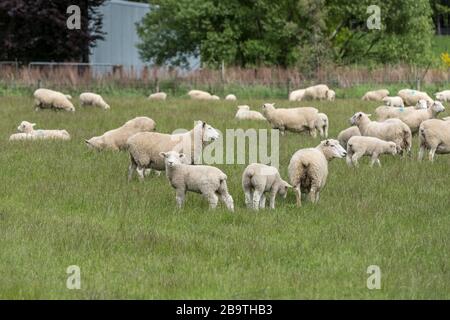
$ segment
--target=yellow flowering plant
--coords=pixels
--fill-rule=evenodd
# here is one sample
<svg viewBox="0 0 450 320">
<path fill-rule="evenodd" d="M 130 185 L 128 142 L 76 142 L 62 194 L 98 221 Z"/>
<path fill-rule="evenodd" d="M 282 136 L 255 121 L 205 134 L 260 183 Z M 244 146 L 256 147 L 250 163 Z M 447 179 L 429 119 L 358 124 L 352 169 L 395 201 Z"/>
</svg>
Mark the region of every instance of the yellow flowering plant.
<svg viewBox="0 0 450 320">
<path fill-rule="evenodd" d="M 441 59 L 449 68 L 450 66 L 450 56 L 448 52 L 444 52 L 446 53 L 442 53 L 441 55 Z"/>
</svg>

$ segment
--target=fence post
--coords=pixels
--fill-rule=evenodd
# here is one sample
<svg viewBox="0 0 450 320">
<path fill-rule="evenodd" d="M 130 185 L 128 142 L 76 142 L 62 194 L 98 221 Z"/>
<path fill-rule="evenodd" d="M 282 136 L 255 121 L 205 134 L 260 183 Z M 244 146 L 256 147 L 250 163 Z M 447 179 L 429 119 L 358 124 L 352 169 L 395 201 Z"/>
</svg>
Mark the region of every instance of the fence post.
<svg viewBox="0 0 450 320">
<path fill-rule="evenodd" d="M 421 91 L 421 82 L 420 78 L 417 78 L 416 81 L 416 87 L 418 91 Z"/>
</svg>

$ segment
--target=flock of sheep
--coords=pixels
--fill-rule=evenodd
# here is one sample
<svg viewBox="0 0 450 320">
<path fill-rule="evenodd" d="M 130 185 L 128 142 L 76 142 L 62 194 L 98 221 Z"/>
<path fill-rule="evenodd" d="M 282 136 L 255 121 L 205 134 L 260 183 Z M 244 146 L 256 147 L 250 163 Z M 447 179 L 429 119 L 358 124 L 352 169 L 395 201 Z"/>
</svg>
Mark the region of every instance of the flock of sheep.
<svg viewBox="0 0 450 320">
<path fill-rule="evenodd" d="M 386 103 L 375 110 L 379 121 L 372 121 L 369 114 L 358 112 L 349 119 L 352 126 L 340 132 L 337 139 L 328 139 L 329 122 L 327 115 L 312 107 L 286 108 L 276 108 L 274 104 L 266 103 L 262 106 L 262 113 L 250 110 L 249 106 L 239 106 L 235 117 L 239 120 L 264 120 L 284 135 L 285 131 L 298 132 L 307 132 L 314 138 L 318 133 L 325 138 L 316 148 L 300 149 L 292 155 L 288 168 L 289 183 L 283 180 L 275 167 L 257 163 L 249 164 L 242 174 L 242 185 L 247 207 L 255 209 L 265 208 L 266 194 L 269 194 L 270 208 L 275 208 L 276 195 L 286 196 L 289 188 L 293 188 L 298 206 L 301 206 L 302 193 L 308 195 L 311 202 L 317 202 L 328 177 L 328 162 L 335 158 L 346 158 L 348 166 L 357 166 L 361 156 L 371 156 L 371 167 L 375 164 L 381 165 L 379 158 L 380 154 L 411 154 L 412 135 L 418 133 L 420 146 L 419 161 L 423 158 L 424 151 L 429 149 L 429 158 L 432 162 L 435 154 L 450 153 L 450 117 L 438 120 L 437 115 L 445 110 L 442 102 L 450 100 L 450 91 L 438 92 L 434 101 L 424 92 L 408 89 L 400 90 L 397 97 L 389 97 L 389 91 L 384 89 L 365 93 L 361 100 L 380 101 Z M 228 193 L 226 173 L 213 166 L 200 165 L 203 146 L 219 138 L 219 132 L 205 121 L 196 121 L 192 130 L 184 133 L 170 134 L 155 132 L 156 122 L 148 117 L 137 117 L 126 122 L 123 126 L 106 132 L 102 135 L 84 141 L 87 146 L 96 150 L 126 150 L 129 154 L 128 181 L 136 173 L 141 181 L 152 169 L 159 173 L 165 171 L 170 184 L 176 191 L 176 202 L 178 207 L 182 207 L 187 191 L 201 193 L 208 201 L 211 208 L 216 208 L 219 198 L 229 210 L 234 211 L 233 197 Z M 75 112 L 70 96 L 53 90 L 39 89 L 34 92 L 36 110 L 45 109 L 56 109 Z M 68 141 L 71 135 L 65 130 L 34 130 L 35 123 L 24 121 L 17 128 L 19 132 L 11 135 L 10 140 L 63 139 Z M 296 101 L 307 99 L 335 100 L 335 92 L 323 84 L 294 91 L 289 95 L 289 100 Z M 82 93 L 79 98 L 82 105 L 94 105 L 106 110 L 111 108 L 100 95 L 92 93 Z M 199 90 L 191 90 L 188 94 L 192 99 L 205 100 L 216 100 L 221 98 Z M 167 94 L 161 92 L 150 95 L 149 99 L 166 100 Z M 236 95 L 227 95 L 226 100 L 236 101 Z"/>
</svg>

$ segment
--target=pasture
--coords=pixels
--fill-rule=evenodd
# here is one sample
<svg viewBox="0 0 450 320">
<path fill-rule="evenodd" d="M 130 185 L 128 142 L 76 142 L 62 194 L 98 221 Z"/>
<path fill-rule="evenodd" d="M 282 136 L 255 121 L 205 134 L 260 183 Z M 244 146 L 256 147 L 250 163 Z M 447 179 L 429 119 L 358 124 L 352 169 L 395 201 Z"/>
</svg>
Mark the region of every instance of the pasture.
<svg viewBox="0 0 450 320">
<path fill-rule="evenodd" d="M 143 183 L 126 181 L 128 158 L 127 152 L 94 152 L 85 147 L 84 140 L 119 126 L 135 116 L 149 116 L 157 122 L 157 132 L 170 132 L 178 128 L 192 129 L 194 120 L 204 120 L 223 132 L 228 128 L 270 128 L 266 122 L 234 121 L 237 102 L 170 99 L 164 102 L 148 101 L 143 97 L 104 96 L 111 106 L 111 111 L 79 107 L 78 98 L 73 98 L 78 111 L 74 114 L 49 111 L 34 112 L 31 96 L 2 96 L 0 102 L 0 299 L 226 299 L 419 299 L 450 298 L 450 155 L 437 155 L 435 163 L 417 162 L 418 138 L 413 137 L 413 159 L 381 155 L 382 168 L 369 168 L 367 158 L 362 159 L 359 169 L 349 169 L 342 158 L 330 162 L 328 181 L 317 206 L 305 201 L 303 207 L 297 209 L 292 189 L 286 199 L 277 198 L 277 209 L 257 212 L 245 209 L 240 177 L 246 165 L 216 165 L 228 175 L 228 186 L 235 203 L 235 213 L 228 213 L 222 205 L 215 211 L 209 211 L 207 201 L 197 194 L 189 193 L 183 210 L 176 210 L 174 192 L 164 175 L 152 175 Z M 312 102 L 290 103 L 285 100 L 275 100 L 277 106 L 313 106 L 328 114 L 330 121 L 330 137 L 336 137 L 339 131 L 349 126 L 348 119 L 357 111 L 372 112 L 379 103 L 339 99 L 335 102 Z M 8 138 L 22 120 L 38 123 L 36 128 L 67 129 L 73 138 L 70 142 L 45 141 L 8 143 Z M 303 134 L 289 134 L 280 137 L 280 174 L 287 179 L 287 168 L 291 155 L 300 148 L 316 146 L 320 141 Z M 77 264 L 81 269 L 81 290 L 66 289 L 66 267 Z M 366 268 L 378 264 L 382 273 L 380 290 L 368 290 Z M 259 111 L 262 104 L 271 100 L 237 101 Z"/>
</svg>

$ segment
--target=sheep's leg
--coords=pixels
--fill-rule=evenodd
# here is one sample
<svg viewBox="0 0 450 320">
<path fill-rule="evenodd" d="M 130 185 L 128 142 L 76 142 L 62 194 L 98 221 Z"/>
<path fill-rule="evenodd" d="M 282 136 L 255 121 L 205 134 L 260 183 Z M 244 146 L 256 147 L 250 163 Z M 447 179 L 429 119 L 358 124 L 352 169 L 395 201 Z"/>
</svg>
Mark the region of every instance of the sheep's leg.
<svg viewBox="0 0 450 320">
<path fill-rule="evenodd" d="M 206 196 L 208 200 L 210 209 L 215 209 L 217 207 L 218 201 L 218 197 L 215 193 L 211 193 L 207 195 Z"/>
<path fill-rule="evenodd" d="M 300 183 L 296 186 L 295 186 L 294 190 L 296 197 L 296 201 L 297 207 L 301 207 L 301 187 Z"/>
<path fill-rule="evenodd" d="M 346 160 L 347 165 L 350 167 L 354 166 L 353 165 L 352 160 L 352 155 L 349 153 L 347 153 Z"/>
<path fill-rule="evenodd" d="M 378 154 L 374 153 L 375 154 L 372 154 L 370 166 L 373 167 L 374 164 L 378 162 L 379 164 Z"/>
<path fill-rule="evenodd" d="M 134 172 L 135 171 L 137 170 L 137 165 L 135 161 L 131 158 L 131 159 L 128 170 L 128 182 L 130 182 L 132 180 Z"/>
<path fill-rule="evenodd" d="M 255 189 L 253 193 L 253 209 L 258 210 L 259 210 L 260 198 L 261 200 L 262 193 L 258 190 Z"/>
<path fill-rule="evenodd" d="M 276 194 L 275 192 L 271 192 L 270 195 L 270 207 L 271 209 L 275 209 L 275 202 Z"/>
<path fill-rule="evenodd" d="M 379 159 L 377 159 L 376 162 L 377 163 L 379 167 L 381 167 L 381 163 Z"/>
<path fill-rule="evenodd" d="M 436 148 L 431 148 L 429 154 L 429 161 L 433 162 L 434 161 L 435 151 L 436 153 Z"/>
<path fill-rule="evenodd" d="M 424 148 L 426 147 L 421 145 L 420 148 L 418 156 L 418 161 L 422 161 L 424 154 L 426 148 Z"/>
<path fill-rule="evenodd" d="M 316 128 L 315 128 L 314 124 L 311 125 L 310 123 L 309 128 L 309 132 L 311 136 L 311 137 L 316 138 L 317 136 Z"/>
<path fill-rule="evenodd" d="M 354 155 L 353 153 L 352 160 L 352 161 L 355 167 L 358 167 L 359 163 L 358 165 L 358 159 L 363 155 L 360 153 L 355 153 Z"/>
<path fill-rule="evenodd" d="M 234 204 L 233 199 L 229 193 L 227 192 L 222 192 L 220 195 L 221 200 L 223 201 L 228 210 L 233 211 L 234 211 Z"/>
<path fill-rule="evenodd" d="M 286 135 L 285 134 L 285 127 L 283 126 L 278 128 L 280 129 L 279 130 L 282 136 Z"/>
<path fill-rule="evenodd" d="M 144 175 L 145 169 L 143 168 L 137 167 L 136 171 L 138 175 L 139 180 L 142 182 L 143 182 L 145 178 L 145 173 Z"/>
<path fill-rule="evenodd" d="M 247 207 L 247 208 L 251 209 L 252 207 L 252 202 L 253 196 L 251 190 L 247 189 L 249 190 L 244 190 L 245 199 L 245 203 Z"/>
<path fill-rule="evenodd" d="M 309 198 L 312 203 L 315 203 L 316 201 L 316 189 L 315 187 L 311 187 L 309 194 Z"/>
<path fill-rule="evenodd" d="M 316 197 L 315 202 L 318 203 L 320 196 L 320 191 L 317 191 L 316 193 Z"/>
<path fill-rule="evenodd" d="M 177 208 L 180 209 L 181 209 L 184 203 L 186 194 L 186 190 L 183 188 L 181 189 L 176 189 L 176 198 Z"/>
<path fill-rule="evenodd" d="M 259 207 L 262 209 L 266 208 L 265 207 L 266 202 L 266 198 L 264 193 L 262 193 L 261 196 L 259 203 Z"/>
</svg>

